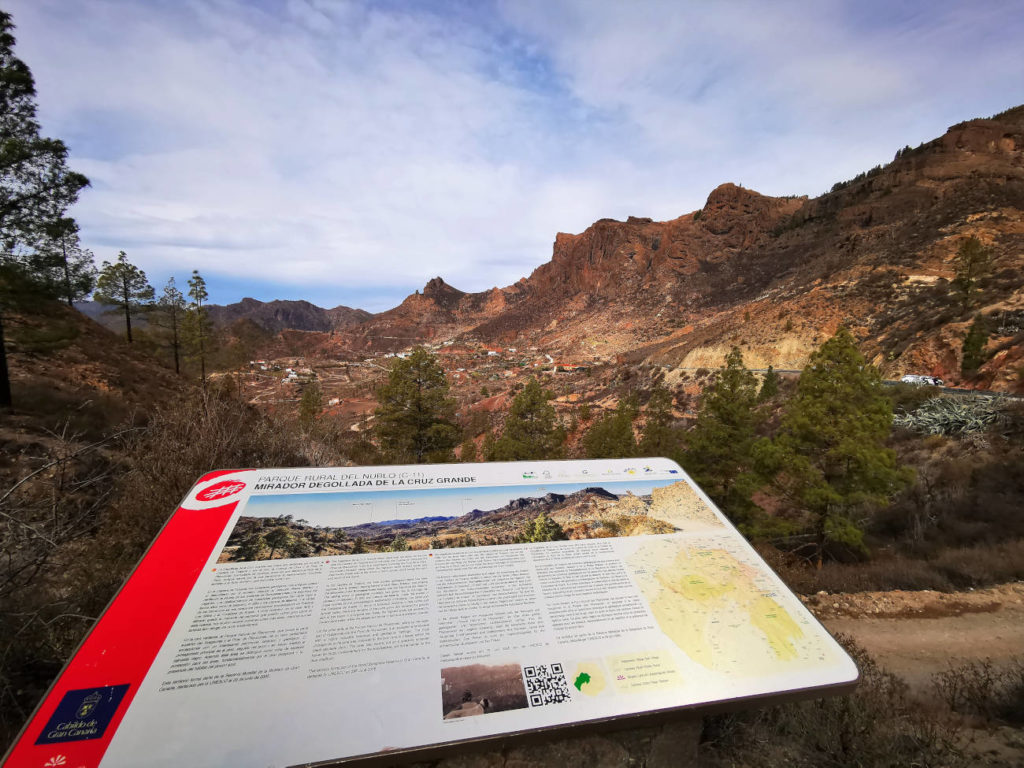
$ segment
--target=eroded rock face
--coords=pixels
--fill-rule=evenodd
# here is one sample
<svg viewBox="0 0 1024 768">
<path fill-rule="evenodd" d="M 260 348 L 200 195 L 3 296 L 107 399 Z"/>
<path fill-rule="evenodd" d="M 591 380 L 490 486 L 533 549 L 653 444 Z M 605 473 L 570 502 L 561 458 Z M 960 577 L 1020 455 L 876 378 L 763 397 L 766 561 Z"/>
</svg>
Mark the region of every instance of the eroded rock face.
<svg viewBox="0 0 1024 768">
<path fill-rule="evenodd" d="M 674 366 L 701 359 L 701 366 L 715 367 L 734 343 L 765 365 L 795 369 L 840 323 L 852 328 L 868 354 L 893 375 L 911 371 L 948 377 L 959 365 L 958 326 L 970 319 L 942 313 L 957 247 L 967 236 L 976 236 L 992 249 L 998 289 L 972 312 L 1024 310 L 1024 106 L 991 118 L 960 123 L 934 141 L 900 151 L 893 162 L 841 183 L 820 197 L 770 197 L 728 182 L 713 190 L 701 210 L 662 223 L 638 216 L 622 221 L 601 219 L 579 234 L 557 234 L 551 260 L 514 285 L 468 294 L 436 278 L 393 309 L 344 326 L 332 319 L 330 335 L 302 337 L 307 347 L 331 353 L 396 351 L 416 343 L 465 336 L 490 344 L 540 345 L 570 359 L 602 351 L 606 359 L 636 362 L 647 359 Z M 1010 348 L 982 372 L 991 381 L 1009 381 L 997 366 L 1020 357 Z"/>
<path fill-rule="evenodd" d="M 753 246 L 761 235 L 773 230 L 783 216 L 793 213 L 806 198 L 785 199 L 769 197 L 728 182 L 719 186 L 710 194 L 702 211 L 700 224 L 709 233 L 722 238 L 720 246 L 724 248 L 741 248 Z"/>
</svg>

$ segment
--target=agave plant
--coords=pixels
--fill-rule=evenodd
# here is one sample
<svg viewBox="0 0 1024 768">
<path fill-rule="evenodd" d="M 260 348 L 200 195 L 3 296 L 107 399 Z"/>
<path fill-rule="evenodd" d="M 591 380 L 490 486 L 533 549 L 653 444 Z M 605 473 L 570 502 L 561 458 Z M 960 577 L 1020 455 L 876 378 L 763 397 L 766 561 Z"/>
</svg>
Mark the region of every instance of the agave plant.
<svg viewBox="0 0 1024 768">
<path fill-rule="evenodd" d="M 1005 410 L 1008 404 L 1007 398 L 996 396 L 937 397 L 927 400 L 910 414 L 899 414 L 894 417 L 894 425 L 927 434 L 940 434 L 950 436 L 963 435 L 984 431 L 1005 419 Z"/>
</svg>

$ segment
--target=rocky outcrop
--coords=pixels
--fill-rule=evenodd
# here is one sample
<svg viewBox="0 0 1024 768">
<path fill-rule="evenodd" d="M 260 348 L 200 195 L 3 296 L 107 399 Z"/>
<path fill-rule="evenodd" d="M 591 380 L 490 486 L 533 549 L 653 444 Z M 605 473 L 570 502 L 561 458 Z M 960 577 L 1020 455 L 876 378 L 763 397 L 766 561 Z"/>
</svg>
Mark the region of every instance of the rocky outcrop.
<svg viewBox="0 0 1024 768">
<path fill-rule="evenodd" d="M 744 248 L 753 246 L 765 233 L 770 233 L 783 217 L 796 209 L 807 198 L 777 198 L 769 197 L 730 183 L 719 185 L 710 195 L 700 215 L 700 225 L 708 234 L 721 238 L 718 244 L 724 248 Z"/>
</svg>

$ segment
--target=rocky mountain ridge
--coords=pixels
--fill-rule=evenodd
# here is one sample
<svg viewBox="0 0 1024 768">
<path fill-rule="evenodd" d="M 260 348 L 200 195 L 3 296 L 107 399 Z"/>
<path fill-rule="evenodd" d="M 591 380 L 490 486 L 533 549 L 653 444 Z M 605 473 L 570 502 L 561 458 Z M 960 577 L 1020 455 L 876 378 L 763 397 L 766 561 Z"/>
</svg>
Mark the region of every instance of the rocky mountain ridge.
<svg viewBox="0 0 1024 768">
<path fill-rule="evenodd" d="M 563 358 L 659 363 L 684 368 L 717 367 L 732 344 L 740 345 L 751 367 L 800 368 L 810 352 L 842 322 L 852 328 L 872 360 L 891 376 L 913 371 L 951 378 L 958 374 L 961 341 L 974 313 L 984 314 L 1000 332 L 989 345 L 992 356 L 977 384 L 998 388 L 1014 387 L 1024 356 L 1018 318 L 1024 309 L 1024 106 L 993 117 L 959 123 L 931 142 L 898 151 L 893 161 L 838 184 L 822 196 L 772 198 L 730 183 L 713 189 L 702 209 L 663 223 L 633 216 L 624 222 L 602 219 L 578 235 L 558 234 L 551 261 L 510 287 L 463 294 L 438 280 L 396 308 L 342 333 L 324 351 L 388 349 L 396 345 L 463 336 L 489 343 L 536 344 Z M 958 312 L 952 289 L 957 248 L 969 236 L 978 237 L 993 253 L 992 267 L 973 306 Z M 444 301 L 434 300 L 444 287 Z"/>
<path fill-rule="evenodd" d="M 340 306 L 325 310 L 305 300 L 292 301 L 280 300 L 265 302 L 247 297 L 236 303 L 225 305 L 209 305 L 210 318 L 216 327 L 225 327 L 244 319 L 250 320 L 266 330 L 275 333 L 285 330 L 315 331 L 324 332 L 355 326 L 371 318 L 372 314 L 364 310 Z"/>
<path fill-rule="evenodd" d="M 711 191 L 703 208 L 663 223 L 639 217 L 599 220 L 579 234 L 556 234 L 551 260 L 511 286 L 473 293 L 462 292 L 437 276 L 395 308 L 375 315 L 342 307 L 326 311 L 306 302 L 243 302 L 211 310 L 217 322 L 226 323 L 245 317 L 281 337 L 277 348 L 316 357 L 347 358 L 398 351 L 420 343 L 467 340 L 493 345 L 536 346 L 564 360 L 583 362 L 652 362 L 676 368 L 716 368 L 730 347 L 739 344 L 750 367 L 800 368 L 810 352 L 842 323 L 850 327 L 872 360 L 890 377 L 912 371 L 951 379 L 958 374 L 961 341 L 974 314 L 983 314 L 997 333 L 990 343 L 991 357 L 976 384 L 999 389 L 1017 387 L 1024 349 L 1024 105 L 989 118 L 962 122 L 928 143 L 898 151 L 893 161 L 838 184 L 820 197 L 770 197 L 728 182 Z M 970 236 L 978 237 L 993 253 L 992 266 L 972 307 L 962 310 L 952 296 L 956 250 Z"/>
</svg>

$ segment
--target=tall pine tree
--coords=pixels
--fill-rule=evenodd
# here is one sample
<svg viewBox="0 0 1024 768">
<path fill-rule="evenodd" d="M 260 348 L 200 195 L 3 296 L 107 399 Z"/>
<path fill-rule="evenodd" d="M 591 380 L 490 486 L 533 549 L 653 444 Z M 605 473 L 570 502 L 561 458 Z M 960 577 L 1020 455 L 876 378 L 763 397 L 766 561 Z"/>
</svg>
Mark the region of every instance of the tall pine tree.
<svg viewBox="0 0 1024 768">
<path fill-rule="evenodd" d="M 305 386 L 299 404 L 299 422 L 303 429 L 308 432 L 315 424 L 323 409 L 323 393 L 320 384 L 316 381 L 312 381 Z"/>
<path fill-rule="evenodd" d="M 395 359 L 388 380 L 377 392 L 378 406 L 376 410 L 373 431 L 381 449 L 390 462 L 431 463 L 452 460 L 459 440 L 459 430 L 454 422 L 455 402 L 449 395 L 449 386 L 443 370 L 435 357 L 422 347 L 418 347 L 405 359 Z"/>
<path fill-rule="evenodd" d="M 613 412 L 607 413 L 597 419 L 584 436 L 582 442 L 586 458 L 629 458 L 637 456 L 638 450 L 632 423 L 637 419 L 639 412 L 636 397 L 631 395 L 620 400 Z"/>
<path fill-rule="evenodd" d="M 68 307 L 73 307 L 75 301 L 82 299 L 90 294 L 95 286 L 97 273 L 92 252 L 82 247 L 79 238 L 77 222 L 70 218 L 63 217 L 45 227 L 48 238 L 39 248 L 39 279 L 45 281 L 49 293 L 67 303 Z"/>
<path fill-rule="evenodd" d="M 187 304 L 184 296 L 176 286 L 175 278 L 171 276 L 166 284 L 153 312 L 150 320 L 151 324 L 161 329 L 167 345 L 171 350 L 174 362 L 175 373 L 180 375 L 180 361 L 185 320 L 187 309 Z"/>
<path fill-rule="evenodd" d="M 765 454 L 777 475 L 777 484 L 795 510 L 802 514 L 813 541 L 812 557 L 819 567 L 827 550 L 836 546 L 850 553 L 864 553 L 863 531 L 856 516 L 870 505 L 883 505 L 910 480 L 910 472 L 899 467 L 894 452 L 884 446 L 893 420 L 892 403 L 883 391 L 879 371 L 863 359 L 851 334 L 842 326 L 835 335 L 814 352 L 802 372 L 794 398 L 790 401 L 772 448 Z"/>
<path fill-rule="evenodd" d="M 758 396 L 758 402 L 765 402 L 775 397 L 779 391 L 780 378 L 778 374 L 770 364 L 762 381 Z"/>
<path fill-rule="evenodd" d="M 973 376 L 985 361 L 985 349 L 988 339 L 988 333 L 984 319 L 979 313 L 974 319 L 962 343 L 962 354 L 961 371 L 966 376 Z"/>
<path fill-rule="evenodd" d="M 644 410 L 644 426 L 638 448 L 638 455 L 652 457 L 666 457 L 681 463 L 684 431 L 673 424 L 672 406 L 673 398 L 671 392 L 663 386 L 658 386 L 653 390 Z"/>
<path fill-rule="evenodd" d="M 124 313 L 127 341 L 132 344 L 132 317 L 151 307 L 154 296 L 154 290 L 148 281 L 145 272 L 129 262 L 124 251 L 120 251 L 115 263 L 104 261 L 97 280 L 94 298 L 100 303 L 114 307 L 113 312 Z"/>
<path fill-rule="evenodd" d="M 205 392 L 207 378 L 206 371 L 206 361 L 211 350 L 212 332 L 212 324 L 208 316 L 206 305 L 208 294 L 205 280 L 197 270 L 193 270 L 192 275 L 188 282 L 188 295 L 190 299 L 185 318 L 185 334 L 192 357 L 200 362 L 201 383 Z"/>
<path fill-rule="evenodd" d="M 703 489 L 733 520 L 742 525 L 749 523 L 757 509 L 750 498 L 761 482 L 755 470 L 755 448 L 758 443 L 757 428 L 764 419 L 757 407 L 758 384 L 755 375 L 746 368 L 739 347 L 733 347 L 712 383 L 704 392 L 695 425 L 687 434 L 683 466 Z"/>
<path fill-rule="evenodd" d="M 4 338 L 4 319 L 11 311 L 33 306 L 40 298 L 52 298 L 62 295 L 53 285 L 53 226 L 64 218 L 67 210 L 77 199 L 79 192 L 89 183 L 85 176 L 70 171 L 67 166 L 67 147 L 59 140 L 42 137 L 36 115 L 34 80 L 28 66 L 14 55 L 14 26 L 10 14 L 0 11 L 0 407 L 11 407 L 11 393 Z"/>
<path fill-rule="evenodd" d="M 979 281 L 989 272 L 991 264 L 991 251 L 985 247 L 977 237 L 971 236 L 962 243 L 957 252 L 955 259 L 955 275 L 952 284 L 961 301 L 961 312 L 967 312 L 978 288 Z"/>
<path fill-rule="evenodd" d="M 562 458 L 566 431 L 559 422 L 554 408 L 550 402 L 554 396 L 553 392 L 544 389 L 535 378 L 531 378 L 513 400 L 501 436 L 488 446 L 487 461 L 506 461 Z"/>
</svg>

